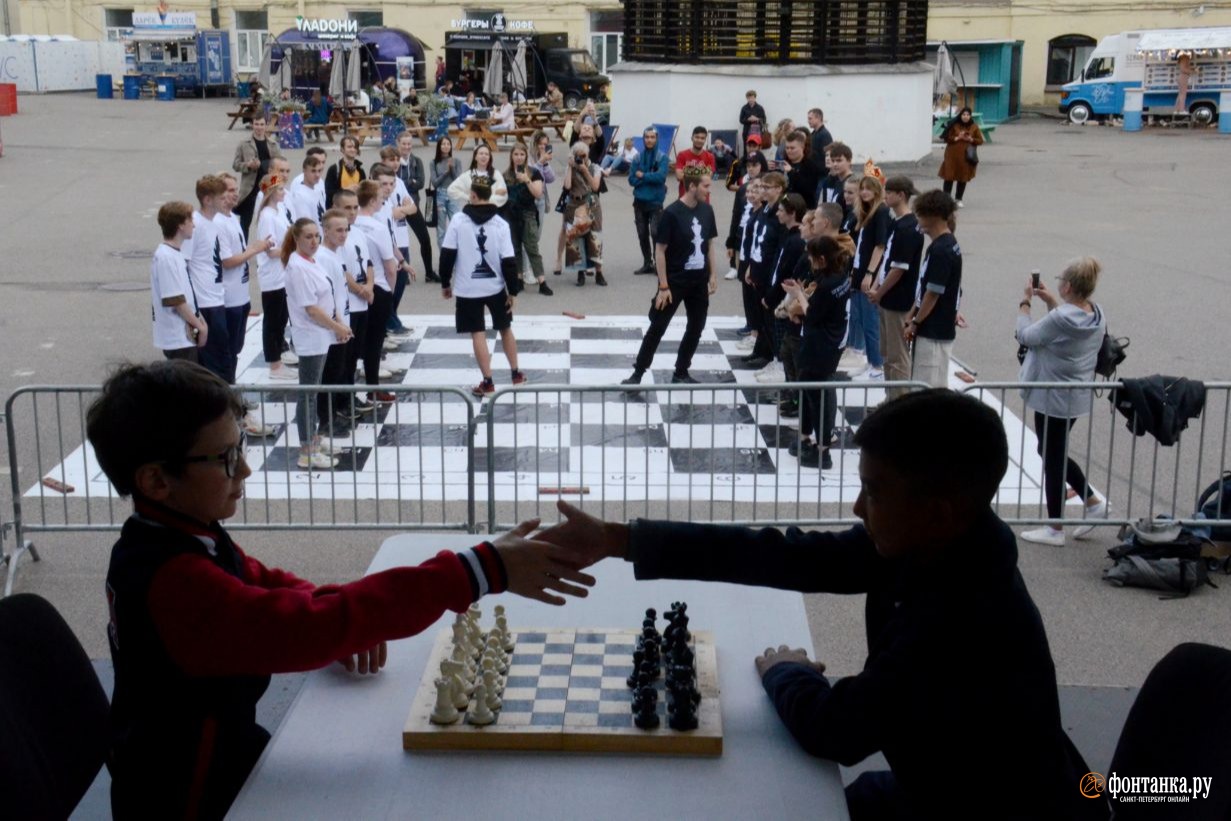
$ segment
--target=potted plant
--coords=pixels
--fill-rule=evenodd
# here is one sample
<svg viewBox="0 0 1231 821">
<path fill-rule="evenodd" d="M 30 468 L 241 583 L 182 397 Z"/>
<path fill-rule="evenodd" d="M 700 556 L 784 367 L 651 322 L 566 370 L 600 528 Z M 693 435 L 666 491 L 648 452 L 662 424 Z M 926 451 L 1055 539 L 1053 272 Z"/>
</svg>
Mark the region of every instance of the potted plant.
<svg viewBox="0 0 1231 821">
<path fill-rule="evenodd" d="M 278 101 L 276 108 L 278 115 L 279 146 L 284 149 L 300 149 L 304 147 L 303 125 L 306 106 L 299 101 L 292 99 Z"/>
<path fill-rule="evenodd" d="M 383 146 L 395 145 L 398 137 L 406 128 L 406 119 L 413 114 L 411 107 L 396 102 L 386 105 L 382 110 L 381 133 Z"/>
<path fill-rule="evenodd" d="M 428 94 L 426 93 L 420 96 L 420 106 L 422 110 L 426 125 L 437 125 L 441 117 L 446 114 L 449 108 L 448 104 L 437 94 Z"/>
</svg>

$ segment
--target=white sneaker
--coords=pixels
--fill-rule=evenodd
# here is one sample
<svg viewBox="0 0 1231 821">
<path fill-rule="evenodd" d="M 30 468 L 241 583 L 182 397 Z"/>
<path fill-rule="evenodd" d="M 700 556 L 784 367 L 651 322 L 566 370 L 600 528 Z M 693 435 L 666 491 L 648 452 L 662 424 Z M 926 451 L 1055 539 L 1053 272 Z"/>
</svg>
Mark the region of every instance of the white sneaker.
<svg viewBox="0 0 1231 821">
<path fill-rule="evenodd" d="M 344 440 L 327 437 L 321 437 L 319 445 L 319 452 L 329 457 L 334 457 L 340 455 L 352 446 L 349 444 L 344 444 Z"/>
<path fill-rule="evenodd" d="M 1057 531 L 1047 526 L 1036 529 L 1022 532 L 1020 538 L 1033 543 L 1059 547 L 1065 546 L 1065 537 L 1063 531 Z"/>
<path fill-rule="evenodd" d="M 281 360 L 284 365 L 297 365 L 299 361 L 298 356 L 292 351 L 287 351 L 281 354 Z"/>
<path fill-rule="evenodd" d="M 1107 520 L 1110 509 L 1110 504 L 1105 498 L 1101 498 L 1097 504 L 1093 506 L 1087 506 L 1085 515 L 1087 520 Z M 1074 538 L 1079 540 L 1087 538 L 1095 528 L 1096 524 L 1084 524 L 1074 528 L 1073 533 Z"/>
<path fill-rule="evenodd" d="M 247 435 L 262 438 L 272 435 L 276 430 L 274 427 L 265 425 L 256 421 L 249 416 L 244 417 L 244 428 Z"/>
<path fill-rule="evenodd" d="M 765 383 L 779 383 L 785 381 L 785 373 L 782 364 L 776 361 L 762 371 L 757 373 L 755 377 L 758 382 Z"/>
<path fill-rule="evenodd" d="M 383 350 L 388 352 L 397 351 L 400 346 L 399 341 L 387 336 L 383 344 Z"/>
<path fill-rule="evenodd" d="M 269 380 L 278 381 L 298 382 L 299 376 L 297 369 L 289 367 L 285 365 L 277 369 L 271 369 L 269 373 Z"/>
<path fill-rule="evenodd" d="M 743 352 L 751 352 L 755 347 L 757 337 L 750 335 L 738 341 L 736 346 L 738 351 Z"/>
<path fill-rule="evenodd" d="M 964 208 L 964 204 L 963 201 L 959 199 L 956 203 L 958 209 L 960 209 Z"/>
<path fill-rule="evenodd" d="M 335 467 L 337 463 L 336 459 L 320 451 L 309 454 L 305 453 L 300 454 L 297 461 L 297 466 L 301 469 L 331 469 Z"/>
<path fill-rule="evenodd" d="M 860 375 L 861 379 L 872 381 L 884 381 L 884 374 L 883 369 L 870 366 Z"/>
<path fill-rule="evenodd" d="M 724 277 L 725 280 L 735 280 L 738 276 L 738 271 L 734 268 L 729 268 Z"/>
<path fill-rule="evenodd" d="M 867 359 L 865 354 L 853 348 L 848 347 L 843 351 L 838 364 L 838 369 L 848 371 L 857 371 L 862 370 L 867 367 Z"/>
<path fill-rule="evenodd" d="M 378 377 L 382 379 L 386 379 L 393 378 L 393 372 L 386 368 L 380 368 L 378 372 Z"/>
<path fill-rule="evenodd" d="M 405 330 L 397 331 L 387 331 L 387 339 L 406 340 L 410 338 L 413 329 L 407 327 Z"/>
</svg>

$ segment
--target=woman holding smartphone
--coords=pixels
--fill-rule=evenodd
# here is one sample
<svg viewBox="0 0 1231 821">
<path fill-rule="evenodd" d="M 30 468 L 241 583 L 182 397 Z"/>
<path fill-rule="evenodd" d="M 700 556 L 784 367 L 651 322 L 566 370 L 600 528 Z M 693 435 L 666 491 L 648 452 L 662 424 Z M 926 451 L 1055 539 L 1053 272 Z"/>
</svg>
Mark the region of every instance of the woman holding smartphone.
<svg viewBox="0 0 1231 821">
<path fill-rule="evenodd" d="M 539 249 L 541 225 L 540 215 L 537 203 L 543 193 L 544 185 L 542 176 L 535 166 L 529 163 L 529 152 L 525 143 L 517 142 L 510 151 L 510 162 L 504 178 L 509 181 L 508 200 L 504 213 L 510 228 L 519 280 L 524 275 L 523 250 L 528 258 L 540 294 L 550 297 L 553 293 L 545 279 L 542 257 Z"/>
</svg>

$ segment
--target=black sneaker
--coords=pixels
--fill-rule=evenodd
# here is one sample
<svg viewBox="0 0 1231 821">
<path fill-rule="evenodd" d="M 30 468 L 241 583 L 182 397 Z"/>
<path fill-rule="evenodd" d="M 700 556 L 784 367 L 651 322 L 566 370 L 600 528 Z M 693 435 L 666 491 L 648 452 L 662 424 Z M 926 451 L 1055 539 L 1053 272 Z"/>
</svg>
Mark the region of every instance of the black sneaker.
<svg viewBox="0 0 1231 821">
<path fill-rule="evenodd" d="M 578 271 L 577 276 L 577 280 L 576 284 L 579 288 L 585 286 L 586 282 L 586 273 L 584 269 Z"/>
<path fill-rule="evenodd" d="M 792 456 L 799 456 L 801 449 L 801 440 L 795 439 L 788 445 L 788 453 Z M 802 449 L 805 453 L 809 449 L 815 449 L 816 447 L 815 443 L 808 441 L 804 441 L 802 444 Z"/>
<path fill-rule="evenodd" d="M 781 418 L 793 419 L 799 417 L 799 408 L 796 402 L 787 402 L 783 403 L 780 403 L 778 413 Z"/>
<path fill-rule="evenodd" d="M 647 263 L 640 268 L 633 271 L 634 275 L 649 275 L 657 273 L 656 268 L 653 264 Z"/>
<path fill-rule="evenodd" d="M 375 411 L 376 407 L 373 403 L 365 399 L 356 398 L 351 407 L 349 415 L 355 418 Z"/>
<path fill-rule="evenodd" d="M 603 272 L 595 272 L 595 278 L 596 284 L 605 288 L 608 284 L 602 273 Z"/>
<path fill-rule="evenodd" d="M 552 296 L 554 293 L 552 289 L 547 285 L 546 281 L 539 283 L 538 290 L 541 295 L 548 296 Z"/>
<path fill-rule="evenodd" d="M 553 275 L 556 276 L 561 276 L 562 274 L 562 270 L 558 269 L 553 271 Z"/>
<path fill-rule="evenodd" d="M 430 272 L 425 275 L 425 281 L 429 283 L 439 283 L 440 279 L 438 275 L 434 273 Z"/>
<path fill-rule="evenodd" d="M 829 447 L 821 451 L 821 470 L 829 470 L 833 468 L 833 462 Z"/>
<path fill-rule="evenodd" d="M 676 371 L 673 375 L 671 381 L 674 384 L 699 384 L 698 380 L 692 377 L 687 371 L 681 372 Z"/>
<path fill-rule="evenodd" d="M 643 372 L 635 369 L 631 376 L 621 381 L 621 385 L 640 385 L 643 377 Z"/>
<path fill-rule="evenodd" d="M 821 449 L 814 444 L 808 443 L 801 450 L 798 457 L 800 466 L 803 467 L 817 468 L 821 466 L 822 460 Z"/>
<path fill-rule="evenodd" d="M 759 369 L 768 365 L 770 360 L 761 356 L 750 355 L 741 359 L 742 363 L 749 368 Z"/>
</svg>

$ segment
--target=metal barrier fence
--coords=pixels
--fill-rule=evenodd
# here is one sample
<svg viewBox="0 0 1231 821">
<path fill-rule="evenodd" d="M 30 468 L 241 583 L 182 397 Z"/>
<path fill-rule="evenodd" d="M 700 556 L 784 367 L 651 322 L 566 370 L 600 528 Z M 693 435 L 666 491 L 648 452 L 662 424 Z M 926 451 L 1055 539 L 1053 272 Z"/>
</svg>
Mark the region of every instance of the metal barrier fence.
<svg viewBox="0 0 1231 821">
<path fill-rule="evenodd" d="M 853 432 L 889 389 L 915 390 L 921 383 L 847 382 L 790 386 L 750 384 L 613 386 L 527 385 L 504 389 L 476 404 L 461 388 L 437 386 L 381 386 L 398 397 L 355 433 L 335 470 L 299 470 L 294 435 L 249 439 L 250 476 L 244 499 L 228 527 L 237 530 L 455 530 L 496 532 L 528 518 L 555 519 L 554 501 L 562 496 L 605 519 L 626 519 L 640 516 L 768 526 L 850 524 L 860 485 Z M 1049 517 L 1034 419 L 1020 390 L 1047 390 L 1059 398 L 1087 396 L 1093 409 L 1059 438 L 1069 454 L 1061 478 L 1076 468 L 1113 507 L 1106 524 L 1116 525 L 1159 514 L 1193 522 L 1197 495 L 1227 469 L 1231 383 L 1208 383 L 1205 410 L 1174 447 L 1163 447 L 1153 437 L 1135 438 L 1104 396 L 1120 383 L 983 383 L 964 389 L 999 411 L 1005 424 L 1012 462 L 995 503 L 998 514 L 1010 524 L 1079 524 L 1086 515 L 1079 498 L 1066 498 L 1059 517 Z M 23 387 L 4 405 L 14 514 L 0 534 L 13 533 L 12 549 L 0 548 L 7 570 L 5 593 L 11 592 L 16 565 L 24 552 L 38 558 L 28 537 L 37 532 L 117 531 L 128 514 L 85 444 L 85 414 L 97 386 Z M 800 445 L 799 425 L 780 417 L 777 402 L 786 396 L 802 407 L 813 396 L 822 418 L 832 412 L 835 423 L 830 469 L 804 468 L 789 450 Z M 306 391 L 322 395 L 330 415 L 367 388 L 350 386 L 309 388 L 262 385 L 239 388 L 255 403 L 257 420 L 294 429 L 295 400 Z M 1056 423 L 1042 420 L 1045 440 Z"/>
</svg>

